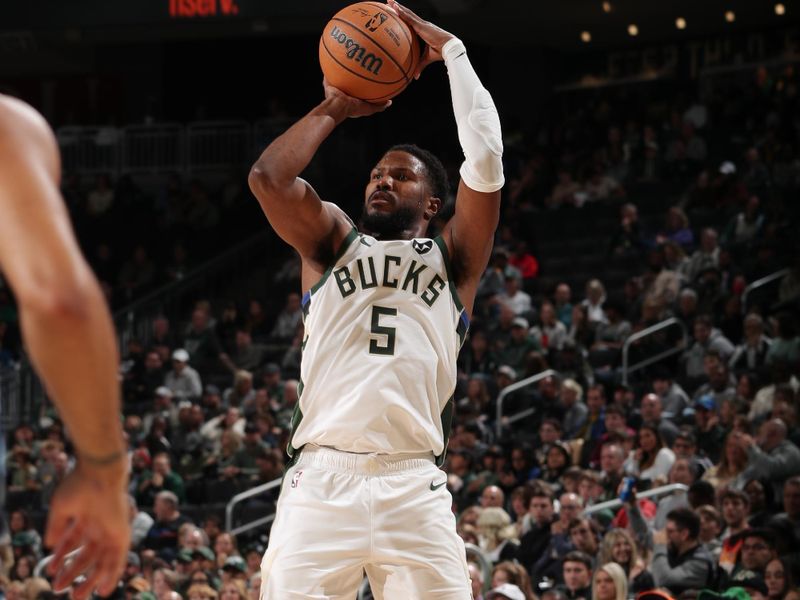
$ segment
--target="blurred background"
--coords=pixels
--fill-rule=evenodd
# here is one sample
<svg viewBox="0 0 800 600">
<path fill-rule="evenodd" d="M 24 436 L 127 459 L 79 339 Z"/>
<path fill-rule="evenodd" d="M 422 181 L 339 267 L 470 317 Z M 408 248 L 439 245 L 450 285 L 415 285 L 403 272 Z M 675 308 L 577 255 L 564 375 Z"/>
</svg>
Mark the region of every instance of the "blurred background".
<svg viewBox="0 0 800 600">
<path fill-rule="evenodd" d="M 561 593 L 564 557 L 577 549 L 599 560 L 601 542 L 610 530 L 629 528 L 615 508 L 585 509 L 616 497 L 622 473 L 638 476 L 641 491 L 680 483 L 654 499 L 648 524 L 655 525 L 656 504 L 699 482 L 710 481 L 719 528 L 714 560 L 726 583 L 744 570 L 764 579 L 766 565 L 746 564 L 727 532 L 720 493 L 757 485 L 770 493 L 758 510 L 750 499 L 747 517 L 779 514 L 775 527 L 796 536 L 770 543 L 797 576 L 800 508 L 784 500 L 800 483 L 783 483 L 800 472 L 798 413 L 800 254 L 797 236 L 800 182 L 800 119 L 797 70 L 800 53 L 800 2 L 757 0 L 560 0 L 420 0 L 407 5 L 464 40 L 476 70 L 496 101 L 503 127 L 506 184 L 494 255 L 481 284 L 468 340 L 462 349 L 448 472 L 460 528 L 488 590 L 499 562 L 521 565 L 532 594 Z M 297 391 L 302 333 L 299 261 L 270 229 L 247 185 L 248 169 L 268 143 L 323 99 L 317 49 L 322 26 L 347 3 L 317 0 L 282 3 L 251 0 L 29 0 L 0 7 L 0 92 L 22 98 L 42 112 L 56 132 L 63 159 L 62 191 L 83 249 L 103 286 L 119 332 L 125 427 L 130 441 L 132 517 L 143 521 L 120 596 L 188 594 L 190 583 L 210 582 L 216 594 L 229 579 L 251 579 L 266 541 Z M 0 419 L 6 437 L 9 528 L 4 537 L 0 583 L 8 598 L 39 598 L 32 570 L 48 554 L 38 541 L 51 489 L 72 466 L 71 444 L 21 345 L 14 296 L 0 279 Z M 325 143 L 303 177 L 357 220 L 370 167 L 390 144 L 414 142 L 443 158 L 455 191 L 461 159 L 444 66 L 438 62 L 408 87 L 385 113 L 343 123 Z M 778 419 L 780 441 L 760 446 L 764 455 L 785 457 L 783 469 L 753 471 L 759 464 L 742 448 L 722 451 L 736 431 L 762 439 Z M 570 538 L 563 504 L 580 503 L 598 539 L 593 553 Z M 554 511 L 533 530 L 549 543 L 531 548 L 530 493 L 545 490 Z M 616 470 L 600 463 L 601 449 L 616 444 L 624 460 Z M 162 490 L 174 492 L 178 517 L 154 499 Z M 660 446 L 642 448 L 640 432 L 654 425 Z M 645 539 L 636 538 L 645 571 L 654 558 Z M 674 446 L 683 434 L 695 447 L 686 457 Z M 672 466 L 683 457 L 690 475 L 672 475 Z M 250 498 L 235 496 L 260 483 L 267 490 Z M 505 518 L 517 530 L 495 540 Z M 164 528 L 175 533 L 167 544 L 155 539 Z M 598 487 L 577 492 L 582 475 Z M 478 512 L 491 510 L 480 530 Z"/>
</svg>

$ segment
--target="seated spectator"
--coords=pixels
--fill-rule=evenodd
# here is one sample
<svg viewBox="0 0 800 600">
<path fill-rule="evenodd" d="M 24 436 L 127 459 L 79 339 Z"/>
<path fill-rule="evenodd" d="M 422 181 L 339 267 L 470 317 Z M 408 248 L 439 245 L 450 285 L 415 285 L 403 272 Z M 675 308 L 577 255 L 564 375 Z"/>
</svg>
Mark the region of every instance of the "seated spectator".
<svg viewBox="0 0 800 600">
<path fill-rule="evenodd" d="M 764 326 L 762 317 L 755 313 L 750 313 L 744 319 L 743 329 L 744 333 L 744 339 L 741 344 L 737 345 L 729 360 L 729 367 L 738 375 L 747 372 L 763 372 L 763 368 L 766 363 L 767 354 L 772 344 L 772 340 L 764 335 Z"/>
<path fill-rule="evenodd" d="M 172 370 L 165 376 L 164 385 L 171 390 L 175 399 L 180 400 L 197 400 L 201 395 L 203 390 L 201 381 L 198 372 L 189 365 L 189 353 L 184 349 L 180 348 L 175 350 L 172 354 Z"/>
<path fill-rule="evenodd" d="M 767 565 L 764 571 L 764 580 L 767 586 L 769 599 L 784 600 L 800 600 L 800 594 L 795 586 L 791 566 L 788 561 L 782 558 L 773 558 Z"/>
<path fill-rule="evenodd" d="M 611 200 L 624 198 L 626 194 L 625 190 L 620 183 L 605 171 L 602 165 L 597 164 L 590 168 L 589 178 L 585 181 L 582 192 L 576 195 L 577 205 L 580 206 L 585 202 L 594 202 Z"/>
<path fill-rule="evenodd" d="M 676 491 L 671 494 L 658 499 L 656 514 L 653 523 L 654 529 L 662 529 L 666 524 L 666 516 L 673 510 L 678 508 L 689 507 L 690 503 L 687 488 L 687 491 Z M 692 467 L 690 460 L 685 458 L 676 458 L 669 471 L 669 475 L 665 482 L 668 484 L 681 484 L 690 489 L 696 479 L 696 475 Z"/>
<path fill-rule="evenodd" d="M 694 244 L 694 235 L 689 225 L 689 220 L 683 209 L 677 206 L 673 206 L 668 209 L 664 228 L 657 233 L 654 239 L 654 243 L 659 246 L 668 242 L 673 242 L 679 245 L 685 251 L 690 250 Z"/>
<path fill-rule="evenodd" d="M 700 246 L 691 256 L 687 270 L 687 274 L 690 284 L 694 282 L 700 273 L 709 268 L 717 268 L 719 265 L 719 258 L 718 233 L 712 228 L 704 228 L 701 234 Z"/>
<path fill-rule="evenodd" d="M 256 392 L 253 387 L 253 374 L 248 371 L 240 369 L 235 372 L 233 386 L 225 390 L 222 396 L 223 402 L 226 407 L 234 406 L 242 409 L 254 403 Z"/>
<path fill-rule="evenodd" d="M 630 454 L 625 464 L 626 472 L 641 479 L 651 481 L 655 487 L 667 479 L 670 469 L 675 460 L 674 452 L 665 445 L 657 428 L 651 425 L 643 424 L 638 433 L 636 449 Z"/>
<path fill-rule="evenodd" d="M 513 319 L 510 338 L 503 348 L 498 349 L 496 353 L 497 359 L 500 364 L 507 365 L 518 371 L 522 369 L 525 360 L 528 354 L 533 351 L 538 351 L 540 348 L 535 338 L 529 332 L 530 327 L 526 318 L 517 316 L 514 320 Z"/>
<path fill-rule="evenodd" d="M 641 399 L 640 413 L 643 424 L 648 424 L 655 427 L 667 447 L 671 447 L 680 431 L 673 421 L 664 417 L 663 412 L 663 408 L 660 397 L 655 394 L 651 393 L 646 395 Z"/>
<path fill-rule="evenodd" d="M 557 587 L 571 599 L 579 599 L 590 600 L 592 597 L 591 588 L 593 565 L 592 558 L 579 551 L 571 551 L 564 557 L 561 576 L 560 578 L 564 583 Z"/>
<path fill-rule="evenodd" d="M 565 165 L 557 170 L 557 182 L 553 188 L 550 195 L 545 199 L 545 207 L 552 209 L 557 209 L 563 206 L 576 206 L 576 196 L 581 190 L 580 184 L 574 180 L 570 171 Z"/>
<path fill-rule="evenodd" d="M 569 285 L 562 282 L 557 285 L 553 297 L 553 305 L 558 318 L 568 330 L 571 326 L 572 322 L 572 312 L 573 306 L 571 300 L 571 289 Z"/>
<path fill-rule="evenodd" d="M 530 578 L 525 568 L 515 561 L 504 561 L 497 564 L 492 571 L 491 585 L 494 591 L 505 585 L 510 585 L 515 586 L 522 592 L 524 600 L 531 600 L 535 597 L 532 590 Z"/>
<path fill-rule="evenodd" d="M 286 297 L 286 301 L 284 306 L 278 315 L 274 325 L 268 336 L 269 341 L 275 344 L 281 344 L 286 345 L 291 341 L 302 318 L 301 298 L 299 293 L 291 292 Z"/>
<path fill-rule="evenodd" d="M 627 529 L 616 528 L 608 531 L 603 538 L 599 552 L 597 564 L 604 565 L 613 561 L 620 565 L 625 574 L 630 592 L 636 594 L 642 591 L 651 589 L 655 587 L 652 574 L 647 570 L 647 566 L 632 536 Z"/>
<path fill-rule="evenodd" d="M 707 315 L 701 315 L 695 318 L 693 327 L 694 335 L 694 342 L 682 355 L 684 373 L 688 380 L 696 385 L 703 380 L 706 375 L 704 367 L 704 361 L 706 354 L 710 351 L 715 351 L 723 362 L 727 362 L 734 351 L 734 346 L 719 330 L 713 327 L 711 317 Z"/>
<path fill-rule="evenodd" d="M 592 600 L 627 600 L 628 596 L 628 586 L 627 577 L 621 566 L 613 561 L 600 566 L 595 570 L 592 585 Z"/>
<path fill-rule="evenodd" d="M 504 274 L 504 286 L 503 290 L 498 296 L 498 300 L 508 305 L 517 316 L 528 314 L 532 307 L 530 295 L 521 288 L 522 283 L 521 278 L 517 269 L 510 270 L 507 268 Z"/>
<path fill-rule="evenodd" d="M 707 587 L 715 578 L 715 563 L 709 552 L 698 540 L 700 525 L 700 519 L 694 511 L 688 508 L 680 508 L 668 514 L 666 529 L 653 533 L 654 550 L 651 568 L 656 586 L 667 588 L 675 597 L 687 590 L 697 590 Z"/>
<path fill-rule="evenodd" d="M 721 537 L 725 522 L 721 514 L 713 505 L 707 504 L 701 504 L 695 509 L 700 519 L 701 524 L 700 528 L 699 541 L 704 544 L 715 559 L 718 560 L 722 549 L 722 542 Z"/>
<path fill-rule="evenodd" d="M 184 483 L 180 475 L 171 469 L 170 456 L 164 452 L 154 456 L 152 463 L 152 471 L 146 470 L 142 473 L 137 490 L 137 502 L 143 506 L 152 506 L 162 492 L 167 491 L 175 495 L 176 499 L 176 504 L 185 502 L 185 494 Z"/>
<path fill-rule="evenodd" d="M 722 517 L 726 526 L 720 536 L 722 540 L 721 552 L 718 558 L 719 567 L 729 574 L 733 572 L 737 562 L 742 542 L 741 534 L 749 528 L 748 517 L 750 510 L 750 499 L 744 492 L 731 488 L 723 488 L 719 496 L 719 503 Z"/>
<path fill-rule="evenodd" d="M 684 410 L 690 406 L 690 400 L 684 389 L 674 380 L 669 369 L 663 368 L 655 371 L 652 377 L 652 390 L 659 398 L 661 402 L 662 412 L 663 417 L 677 423 L 681 423 Z"/>
<path fill-rule="evenodd" d="M 551 527 L 554 517 L 553 495 L 546 486 L 540 484 L 533 487 L 532 494 L 528 507 L 527 529 L 520 539 L 520 546 L 517 552 L 517 559 L 527 570 L 532 571 L 533 566 L 539 561 L 550 544 L 551 534 Z"/>
<path fill-rule="evenodd" d="M 501 508 L 491 506 L 482 510 L 477 522 L 481 542 L 480 547 L 494 564 L 507 560 L 512 560 L 516 557 L 519 541 L 516 536 L 516 530 L 507 512 Z"/>
<path fill-rule="evenodd" d="M 523 241 L 518 241 L 508 260 L 509 264 L 518 269 L 522 277 L 522 285 L 524 289 L 531 290 L 534 281 L 538 275 L 539 271 L 539 265 L 537 260 L 529 250 L 527 243 Z"/>
<path fill-rule="evenodd" d="M 605 320 L 598 323 L 595 332 L 595 340 L 590 349 L 589 358 L 590 362 L 595 368 L 604 367 L 613 368 L 619 365 L 622 346 L 631 333 L 631 324 L 624 318 L 624 307 L 618 299 L 610 298 L 603 303 Z"/>
<path fill-rule="evenodd" d="M 551 525 L 550 530 L 551 534 L 549 544 L 543 551 L 538 561 L 533 565 L 531 572 L 533 580 L 538 582 L 545 578 L 559 581 L 562 574 L 562 562 L 565 556 L 574 549 L 569 536 L 569 525 L 580 513 L 583 508 L 583 502 L 581 497 L 574 493 L 563 493 L 559 499 L 559 510 L 558 515 Z"/>
<path fill-rule="evenodd" d="M 594 323 L 590 321 L 588 316 L 589 312 L 587 306 L 582 304 L 573 305 L 571 316 L 571 324 L 568 329 L 565 342 L 565 346 L 568 344 L 583 352 L 588 351 L 594 340 Z"/>
<path fill-rule="evenodd" d="M 598 323 L 606 322 L 606 317 L 602 307 L 606 299 L 606 292 L 603 283 L 598 279 L 592 279 L 586 283 L 586 298 L 580 303 L 587 309 L 587 319 L 594 329 Z"/>
<path fill-rule="evenodd" d="M 582 402 L 583 389 L 577 382 L 572 379 L 566 379 L 562 384 L 559 399 L 559 403 L 564 415 L 562 419 L 564 434 L 564 439 L 573 439 L 584 426 L 588 413 L 588 407 Z"/>
<path fill-rule="evenodd" d="M 178 497 L 170 491 L 162 491 L 157 494 L 153 505 L 154 523 L 148 532 L 142 543 L 144 548 L 155 550 L 158 555 L 168 561 L 172 560 L 176 557 L 178 549 L 178 531 L 183 524 L 191 520 L 187 517 L 182 515 L 178 509 Z"/>
<path fill-rule="evenodd" d="M 727 364 L 717 359 L 716 355 L 710 354 L 704 364 L 704 367 L 708 378 L 708 382 L 702 385 L 695 391 L 694 398 L 698 399 L 705 396 L 711 396 L 716 407 L 721 407 L 725 401 L 733 401 L 736 396 L 736 381 L 730 373 Z"/>
<path fill-rule="evenodd" d="M 606 254 L 608 258 L 627 259 L 639 259 L 643 254 L 645 245 L 638 216 L 638 209 L 633 203 L 626 203 L 620 209 L 620 222 L 616 229 L 611 236 Z"/>
<path fill-rule="evenodd" d="M 235 347 L 231 359 L 237 368 L 253 372 L 257 371 L 264 363 L 266 357 L 267 349 L 266 345 L 253 343 L 252 337 L 250 331 L 245 328 L 240 328 L 236 330 L 235 339 Z"/>
<path fill-rule="evenodd" d="M 776 335 L 766 355 L 765 364 L 770 365 L 776 362 L 784 362 L 788 364 L 796 364 L 800 359 L 800 336 L 798 333 L 794 316 L 788 312 L 781 312 L 776 319 Z"/>
<path fill-rule="evenodd" d="M 800 449 L 787 439 L 787 429 L 785 423 L 779 419 L 771 419 L 760 426 L 757 440 L 747 434 L 734 432 L 734 439 L 747 457 L 746 467 L 736 480 L 735 484 L 740 490 L 748 480 L 758 477 L 771 481 L 777 496 L 780 497 L 783 481 L 787 478 L 800 473 Z"/>
<path fill-rule="evenodd" d="M 725 438 L 724 446 L 719 462 L 705 472 L 703 479 L 709 482 L 717 489 L 734 484 L 736 480 L 744 477 L 743 474 L 748 463 L 748 456 L 738 438 L 737 432 L 730 432 Z"/>
<path fill-rule="evenodd" d="M 696 478 L 700 478 L 713 464 L 709 458 L 698 453 L 698 448 L 695 434 L 687 430 L 683 430 L 678 435 L 673 444 L 672 449 L 676 456 L 676 460 L 680 458 L 685 459 L 689 461 L 689 466 Z"/>
<path fill-rule="evenodd" d="M 764 226 L 765 222 L 765 217 L 760 208 L 760 201 L 759 197 L 751 194 L 743 210 L 734 215 L 728 222 L 722 234 L 721 239 L 722 244 L 733 249 L 735 252 L 744 250 L 754 241 L 759 237 Z"/>
<path fill-rule="evenodd" d="M 540 307 L 539 320 L 539 324 L 533 327 L 530 331 L 533 337 L 538 343 L 541 349 L 548 352 L 552 355 L 561 350 L 563 347 L 567 337 L 567 332 L 566 328 L 562 322 L 558 320 L 554 306 L 549 301 L 544 301 Z"/>
<path fill-rule="evenodd" d="M 584 517 L 574 519 L 570 522 L 568 530 L 570 541 L 572 545 L 575 549 L 585 553 L 589 556 L 594 557 L 597 555 L 599 548 L 599 538 L 595 523 L 591 518 Z"/>
</svg>

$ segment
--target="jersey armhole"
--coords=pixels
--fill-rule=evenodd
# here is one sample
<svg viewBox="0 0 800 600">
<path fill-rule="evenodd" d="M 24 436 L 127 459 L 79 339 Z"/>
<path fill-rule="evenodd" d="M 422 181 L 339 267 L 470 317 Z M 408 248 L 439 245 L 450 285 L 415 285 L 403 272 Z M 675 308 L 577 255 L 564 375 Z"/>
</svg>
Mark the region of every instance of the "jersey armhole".
<svg viewBox="0 0 800 600">
<path fill-rule="evenodd" d="M 465 320 L 468 328 L 469 323 L 469 319 L 466 314 L 464 306 L 459 297 L 456 286 L 449 253 L 446 242 L 441 235 L 440 235 L 433 239 L 441 251 L 446 270 L 450 292 L 456 307 L 461 314 L 461 318 Z"/>
<path fill-rule="evenodd" d="M 357 228 L 353 227 L 342 242 L 334 257 L 331 262 L 330 266 L 326 270 L 318 282 L 303 294 L 303 303 L 305 303 L 324 284 L 332 272 L 337 262 L 341 259 L 358 236 Z"/>
</svg>

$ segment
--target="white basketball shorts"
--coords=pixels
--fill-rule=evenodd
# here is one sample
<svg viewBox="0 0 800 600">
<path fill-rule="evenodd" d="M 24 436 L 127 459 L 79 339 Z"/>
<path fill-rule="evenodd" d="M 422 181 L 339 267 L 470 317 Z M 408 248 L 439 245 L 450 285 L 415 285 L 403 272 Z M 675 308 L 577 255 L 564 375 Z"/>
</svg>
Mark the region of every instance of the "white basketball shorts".
<svg viewBox="0 0 800 600">
<path fill-rule="evenodd" d="M 470 600 L 471 590 L 464 544 L 456 533 L 455 518 L 451 510 L 452 498 L 446 487 L 446 474 L 436 467 L 432 456 L 356 454 L 307 445 L 296 463 L 286 472 L 277 506 L 277 512 L 262 565 L 261 600 L 354 600 L 366 571 L 375 600 Z"/>
</svg>

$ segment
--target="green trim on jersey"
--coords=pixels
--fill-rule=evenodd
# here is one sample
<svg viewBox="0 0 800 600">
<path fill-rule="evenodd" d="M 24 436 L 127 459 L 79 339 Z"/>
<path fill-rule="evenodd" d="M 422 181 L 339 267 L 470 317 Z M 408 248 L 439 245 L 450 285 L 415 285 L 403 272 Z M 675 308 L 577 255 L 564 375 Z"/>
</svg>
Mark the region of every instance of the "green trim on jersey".
<svg viewBox="0 0 800 600">
<path fill-rule="evenodd" d="M 440 467 L 444 464 L 447 447 L 451 431 L 455 404 L 454 396 L 451 396 L 442 412 L 441 417 L 443 437 L 443 453 L 435 458 L 436 465 Z"/>
<path fill-rule="evenodd" d="M 298 399 L 293 412 L 291 422 L 291 431 L 287 445 L 287 453 L 291 459 L 290 464 L 287 468 L 293 464 L 299 456 L 299 452 L 292 445 L 292 440 L 297 428 L 302 420 L 303 416 L 300 406 L 300 397 L 301 397 L 304 385 L 301 378 L 298 383 L 297 391 Z"/>
<path fill-rule="evenodd" d="M 337 262 L 342 258 L 358 235 L 358 232 L 354 227 L 347 235 L 343 241 L 330 265 L 321 278 L 310 290 L 310 295 L 312 295 L 322 287 L 331 274 Z"/>
<path fill-rule="evenodd" d="M 434 240 L 439 247 L 442 254 L 447 274 L 450 291 L 455 304 L 459 312 L 463 311 L 464 307 L 458 295 L 452 270 L 450 258 L 446 243 L 442 237 L 443 236 L 437 236 Z"/>
</svg>

